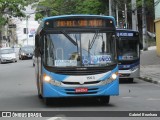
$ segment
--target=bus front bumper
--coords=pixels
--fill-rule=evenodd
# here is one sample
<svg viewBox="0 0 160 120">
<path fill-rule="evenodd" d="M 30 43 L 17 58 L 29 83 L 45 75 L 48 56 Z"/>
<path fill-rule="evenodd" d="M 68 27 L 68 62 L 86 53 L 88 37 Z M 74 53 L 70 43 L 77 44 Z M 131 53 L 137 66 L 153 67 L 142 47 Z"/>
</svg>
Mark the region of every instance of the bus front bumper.
<svg viewBox="0 0 160 120">
<path fill-rule="evenodd" d="M 140 75 L 140 69 L 138 68 L 134 70 L 128 69 L 130 70 L 119 70 L 119 77 L 122 78 L 133 78 L 141 76 Z"/>
<path fill-rule="evenodd" d="M 85 87 L 81 86 L 77 87 L 61 87 L 55 86 L 48 83 L 44 83 L 43 86 L 43 95 L 41 96 L 46 97 L 56 98 L 61 97 L 81 97 L 98 96 L 110 96 L 119 95 L 119 80 L 117 79 L 110 83 L 105 85 L 97 86 L 99 85 L 95 86 L 90 86 L 86 87 L 85 85 Z M 88 90 L 84 92 L 80 91 L 82 92 L 76 92 L 76 90 L 77 88 L 81 88 L 86 90 L 86 89 Z"/>
</svg>

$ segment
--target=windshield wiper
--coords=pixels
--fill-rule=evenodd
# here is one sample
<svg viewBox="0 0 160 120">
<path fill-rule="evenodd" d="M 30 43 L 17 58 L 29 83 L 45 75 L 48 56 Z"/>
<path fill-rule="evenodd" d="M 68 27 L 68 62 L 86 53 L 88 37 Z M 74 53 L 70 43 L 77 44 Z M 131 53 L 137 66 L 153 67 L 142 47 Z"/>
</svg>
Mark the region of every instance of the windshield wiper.
<svg viewBox="0 0 160 120">
<path fill-rule="evenodd" d="M 61 31 L 70 41 L 71 42 L 76 46 L 78 46 L 77 42 L 73 41 L 75 40 L 71 38 L 65 31 Z"/>
<path fill-rule="evenodd" d="M 98 33 L 97 31 L 94 35 L 92 40 L 91 41 L 90 43 L 89 41 L 89 49 L 91 49 L 98 35 Z"/>
</svg>

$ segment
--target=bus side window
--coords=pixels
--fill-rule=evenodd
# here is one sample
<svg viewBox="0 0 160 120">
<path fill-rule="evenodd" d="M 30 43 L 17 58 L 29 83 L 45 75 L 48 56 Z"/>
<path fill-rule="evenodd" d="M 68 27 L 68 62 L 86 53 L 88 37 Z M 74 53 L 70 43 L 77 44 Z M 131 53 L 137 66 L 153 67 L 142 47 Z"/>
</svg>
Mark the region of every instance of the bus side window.
<svg viewBox="0 0 160 120">
<path fill-rule="evenodd" d="M 40 46 L 40 40 L 39 35 L 36 35 L 35 40 L 35 52 L 34 50 L 35 54 L 35 57 L 38 57 L 39 55 L 40 50 L 39 52 Z"/>
</svg>

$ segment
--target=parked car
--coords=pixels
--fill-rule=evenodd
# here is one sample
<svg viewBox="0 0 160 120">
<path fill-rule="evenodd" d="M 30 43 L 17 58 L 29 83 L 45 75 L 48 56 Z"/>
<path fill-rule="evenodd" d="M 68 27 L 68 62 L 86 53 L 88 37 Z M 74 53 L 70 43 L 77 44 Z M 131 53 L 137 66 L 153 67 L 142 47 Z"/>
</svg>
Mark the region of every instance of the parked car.
<svg viewBox="0 0 160 120">
<path fill-rule="evenodd" d="M 20 47 L 17 46 L 13 46 L 15 47 L 11 47 L 13 48 L 15 53 L 16 53 L 16 57 L 18 58 L 19 52 Z"/>
<path fill-rule="evenodd" d="M 15 53 L 13 48 L 7 47 L 3 48 L 0 48 L 0 63 L 14 62 L 17 62 L 16 55 L 16 53 Z"/>
<path fill-rule="evenodd" d="M 21 60 L 29 58 L 32 59 L 33 55 L 34 47 L 32 46 L 24 46 L 20 48 L 19 51 L 19 59 Z"/>
</svg>

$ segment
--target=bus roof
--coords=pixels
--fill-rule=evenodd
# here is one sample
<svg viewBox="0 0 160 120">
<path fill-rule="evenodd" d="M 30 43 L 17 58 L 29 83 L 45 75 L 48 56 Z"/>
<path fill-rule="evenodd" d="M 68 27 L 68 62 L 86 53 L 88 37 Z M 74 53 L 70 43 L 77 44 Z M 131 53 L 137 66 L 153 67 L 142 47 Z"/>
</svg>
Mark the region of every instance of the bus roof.
<svg viewBox="0 0 160 120">
<path fill-rule="evenodd" d="M 51 19 L 61 18 L 74 17 L 98 17 L 107 18 L 108 19 L 109 18 L 113 20 L 114 22 L 115 20 L 113 16 L 111 16 L 97 15 L 81 14 L 76 14 L 72 15 L 62 15 L 56 16 L 46 17 L 41 20 L 44 21 Z"/>
<path fill-rule="evenodd" d="M 62 19 L 65 18 L 63 19 L 68 18 L 86 18 L 84 17 L 88 18 L 92 17 L 90 18 L 96 18 L 109 19 L 113 21 L 113 25 L 116 26 L 115 20 L 113 16 L 98 15 L 94 15 L 84 14 L 75 14 L 73 15 L 66 15 L 52 16 L 43 18 L 42 21 L 39 26 L 36 33 L 37 34 L 41 33 L 40 32 L 44 27 L 44 23 L 49 20 L 56 19 Z"/>
</svg>

